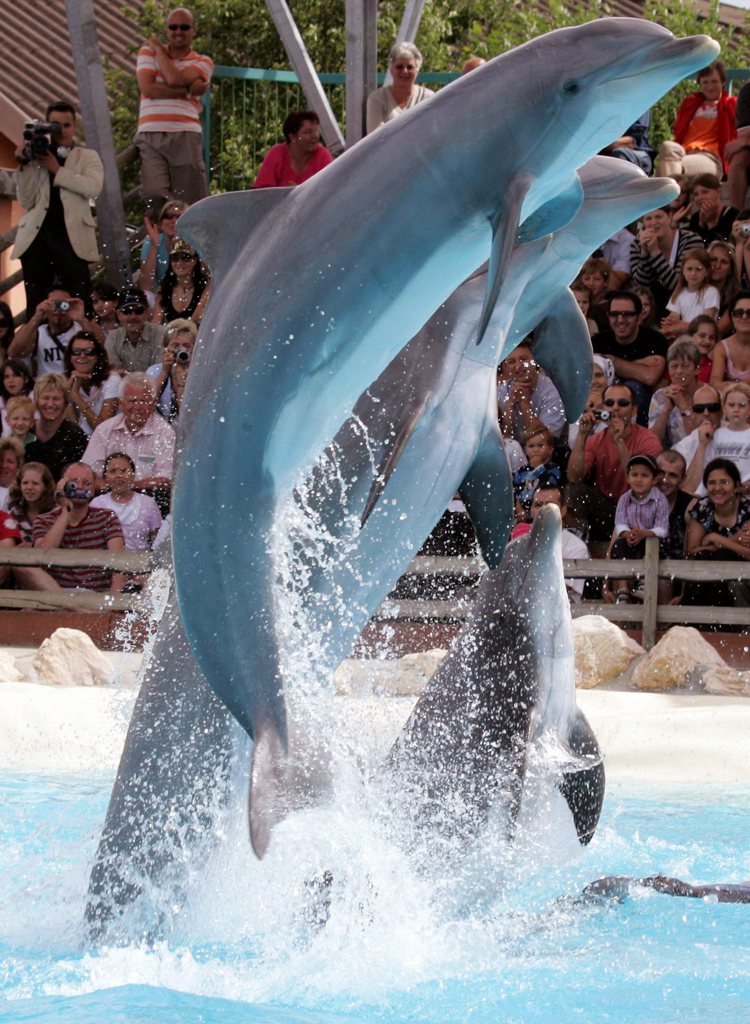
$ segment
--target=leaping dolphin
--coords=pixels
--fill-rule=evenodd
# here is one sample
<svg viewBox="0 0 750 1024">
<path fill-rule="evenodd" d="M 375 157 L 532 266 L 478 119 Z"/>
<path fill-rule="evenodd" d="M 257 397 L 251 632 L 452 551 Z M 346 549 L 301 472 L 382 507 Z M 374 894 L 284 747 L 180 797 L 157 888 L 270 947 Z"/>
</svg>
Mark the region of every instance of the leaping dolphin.
<svg viewBox="0 0 750 1024">
<path fill-rule="evenodd" d="M 383 767 L 385 777 L 395 783 L 401 805 L 397 812 L 435 836 L 456 834 L 468 843 L 477 835 L 501 792 L 506 800 L 506 835 L 511 839 L 524 797 L 530 756 L 538 750 L 568 804 L 580 842 L 588 843 L 594 834 L 603 801 L 605 776 L 600 750 L 585 715 L 576 707 L 572 623 L 563 574 L 560 512 L 554 505 L 541 508 L 530 533 L 508 544 L 501 566 L 483 575 L 472 609 L 448 656 L 428 684 Z"/>
<path fill-rule="evenodd" d="M 493 60 L 355 146 L 317 176 L 297 188 L 221 196 L 198 203 L 181 219 L 181 233 L 197 246 L 211 266 L 215 281 L 181 412 L 181 457 L 174 490 L 174 549 L 178 596 L 186 631 L 207 680 L 254 741 L 254 775 L 273 787 L 285 755 L 284 644 L 295 645 L 294 628 L 283 637 L 279 622 L 279 559 L 272 549 L 281 507 L 364 391 L 449 294 L 488 257 L 491 263 L 479 337 L 492 314 L 521 222 L 528 241 L 561 227 L 576 214 L 583 196 L 574 169 L 624 131 L 633 118 L 687 74 L 709 63 L 719 48 L 706 36 L 677 40 L 666 30 L 644 21 L 617 18 L 553 32 Z M 262 854 L 269 837 L 251 807 L 251 833 L 255 850 Z M 515 110 L 508 103 L 509 95 L 523 98 Z M 404 173 L 404 154 L 408 154 L 411 173 Z"/>
</svg>

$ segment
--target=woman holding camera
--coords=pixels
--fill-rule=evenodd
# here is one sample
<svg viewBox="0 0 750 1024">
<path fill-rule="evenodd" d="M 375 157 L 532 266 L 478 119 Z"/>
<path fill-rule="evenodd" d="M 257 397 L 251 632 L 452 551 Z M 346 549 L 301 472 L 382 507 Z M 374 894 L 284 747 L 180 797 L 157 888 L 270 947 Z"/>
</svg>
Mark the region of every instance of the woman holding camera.
<svg viewBox="0 0 750 1024">
<path fill-rule="evenodd" d="M 149 367 L 147 374 L 155 380 L 158 403 L 156 408 L 167 421 L 176 427 L 197 334 L 197 325 L 191 320 L 183 318 L 171 321 L 166 331 L 164 352 L 162 362 Z"/>
<path fill-rule="evenodd" d="M 75 412 L 74 419 L 89 437 L 100 423 L 116 414 L 118 409 L 120 376 L 111 370 L 105 347 L 95 335 L 89 332 L 80 332 L 71 339 L 65 352 L 64 362 L 65 372 L 70 383 L 69 401 Z"/>
</svg>

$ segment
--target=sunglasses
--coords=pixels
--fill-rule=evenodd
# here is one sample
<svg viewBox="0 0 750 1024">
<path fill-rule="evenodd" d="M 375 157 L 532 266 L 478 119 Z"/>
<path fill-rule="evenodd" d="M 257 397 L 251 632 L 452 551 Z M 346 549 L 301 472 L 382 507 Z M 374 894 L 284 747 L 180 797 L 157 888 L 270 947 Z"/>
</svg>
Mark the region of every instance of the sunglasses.
<svg viewBox="0 0 750 1024">
<path fill-rule="evenodd" d="M 173 262 L 188 262 L 196 259 L 196 253 L 191 254 L 183 252 L 177 252 L 170 255 L 170 260 Z"/>
<path fill-rule="evenodd" d="M 171 23 L 167 26 L 169 31 L 187 31 L 194 27 L 189 23 Z"/>
<path fill-rule="evenodd" d="M 621 408 L 626 408 L 632 404 L 630 399 L 619 398 L 621 399 L 605 399 L 603 404 L 609 408 L 615 407 L 615 405 Z"/>
<path fill-rule="evenodd" d="M 608 314 L 609 318 L 612 319 L 622 318 L 629 319 L 636 317 L 637 313 L 634 311 L 610 311 Z"/>
<path fill-rule="evenodd" d="M 695 413 L 709 412 L 713 413 L 721 411 L 721 402 L 710 402 L 706 403 L 693 404 L 692 408 Z"/>
<path fill-rule="evenodd" d="M 181 214 L 175 211 L 168 212 L 161 214 L 161 220 L 170 219 L 168 220 L 177 219 Z"/>
<path fill-rule="evenodd" d="M 121 308 L 120 311 L 123 315 L 141 315 L 146 311 L 146 307 L 139 305 L 128 305 Z"/>
<path fill-rule="evenodd" d="M 732 313 L 733 318 L 746 318 L 750 317 L 750 308 L 736 308 Z"/>
<path fill-rule="evenodd" d="M 89 347 L 87 348 L 83 348 L 75 349 L 71 350 L 71 357 L 87 357 L 96 355 L 96 349 L 93 347 Z"/>
</svg>

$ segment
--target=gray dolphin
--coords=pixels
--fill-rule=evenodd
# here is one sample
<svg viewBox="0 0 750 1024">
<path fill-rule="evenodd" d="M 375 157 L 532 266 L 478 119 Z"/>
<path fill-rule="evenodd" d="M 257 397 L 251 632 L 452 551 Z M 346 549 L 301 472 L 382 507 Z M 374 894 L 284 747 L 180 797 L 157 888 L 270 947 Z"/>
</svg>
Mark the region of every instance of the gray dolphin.
<svg viewBox="0 0 750 1024">
<path fill-rule="evenodd" d="M 536 326 L 539 338 L 534 350 L 562 392 L 570 420 L 582 409 L 590 389 L 591 345 L 586 324 L 568 287 L 588 254 L 625 223 L 674 198 L 677 187 L 671 179 L 648 179 L 637 167 L 612 158 L 596 156 L 578 171 L 585 201 L 570 224 L 545 238 L 515 246 L 490 326 L 479 346 L 476 341 L 486 288 L 486 271 L 480 271 L 460 286 L 361 397 L 301 492 L 303 507 L 309 511 L 311 547 L 300 537 L 300 572 L 308 573 L 307 602 L 310 628 L 330 636 L 335 629 L 352 640 L 366 620 L 367 610 L 390 591 L 458 488 L 462 491 L 476 526 L 483 554 L 490 567 L 499 564 L 508 538 L 513 510 L 510 473 L 497 427 L 496 366 L 503 353 Z M 327 538 L 330 550 L 324 568 L 315 571 L 321 535 Z"/>
<path fill-rule="evenodd" d="M 178 596 L 186 631 L 207 680 L 254 741 L 253 788 L 274 792 L 286 745 L 285 656 L 301 637 L 293 622 L 281 626 L 279 580 L 287 568 L 280 510 L 366 388 L 460 282 L 489 256 L 488 290 L 482 322 L 492 313 L 520 224 L 525 221 L 527 239 L 546 234 L 573 218 L 583 198 L 574 169 L 622 132 L 634 117 L 689 72 L 708 64 L 718 48 L 707 36 L 677 40 L 659 26 L 633 19 L 606 19 L 554 32 L 496 58 L 351 149 L 321 173 L 295 189 L 220 196 L 198 203 L 181 219 L 181 232 L 199 248 L 214 271 L 215 287 L 205 316 L 181 416 L 181 457 L 174 490 L 174 550 Z M 251 801 L 251 836 L 257 853 L 265 850 L 271 823 L 254 795 Z M 334 636 L 328 648 L 331 662 L 344 655 Z M 510 95 L 523 98 L 517 110 L 506 102 Z M 403 153 L 409 153 L 410 173 L 404 173 Z"/>
<path fill-rule="evenodd" d="M 479 832 L 501 793 L 505 799 L 507 836 L 511 839 L 523 800 L 531 754 L 539 751 L 569 806 L 580 842 L 588 843 L 594 834 L 603 801 L 605 775 L 598 743 L 584 715 L 576 706 L 572 623 L 563 575 L 560 513 L 556 506 L 546 506 L 535 520 L 531 532 L 509 544 L 500 567 L 484 574 L 469 616 L 447 657 L 430 681 L 386 761 L 382 773 L 397 789 L 401 813 L 429 833 L 457 835 L 469 842 Z"/>
</svg>

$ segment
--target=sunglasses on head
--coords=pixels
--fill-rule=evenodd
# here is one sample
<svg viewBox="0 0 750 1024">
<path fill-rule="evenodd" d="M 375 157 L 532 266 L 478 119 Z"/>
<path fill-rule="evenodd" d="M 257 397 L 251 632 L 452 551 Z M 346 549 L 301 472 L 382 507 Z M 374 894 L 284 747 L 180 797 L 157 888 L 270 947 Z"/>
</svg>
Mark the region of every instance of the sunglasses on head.
<svg viewBox="0 0 750 1024">
<path fill-rule="evenodd" d="M 692 408 L 695 413 L 709 412 L 713 413 L 721 411 L 721 402 L 709 402 L 707 403 L 699 403 L 693 404 Z"/>
<path fill-rule="evenodd" d="M 175 252 L 170 255 L 171 261 L 176 262 L 187 262 L 191 261 L 196 258 L 196 254 L 192 252 L 192 254 L 184 252 Z"/>
<path fill-rule="evenodd" d="M 604 399 L 603 404 L 609 408 L 616 406 L 623 408 L 627 407 L 632 404 L 630 399 L 621 398 L 614 400 L 616 399 Z"/>
<path fill-rule="evenodd" d="M 171 23 L 167 26 L 170 31 L 186 31 L 190 30 L 193 26 L 189 23 Z"/>
<path fill-rule="evenodd" d="M 142 315 L 145 311 L 145 307 L 141 305 L 127 305 L 121 308 L 120 312 L 125 315 Z"/>
<path fill-rule="evenodd" d="M 93 347 L 89 347 L 85 348 L 79 348 L 71 350 L 71 357 L 85 357 L 92 356 L 96 354 L 96 349 Z"/>
</svg>

